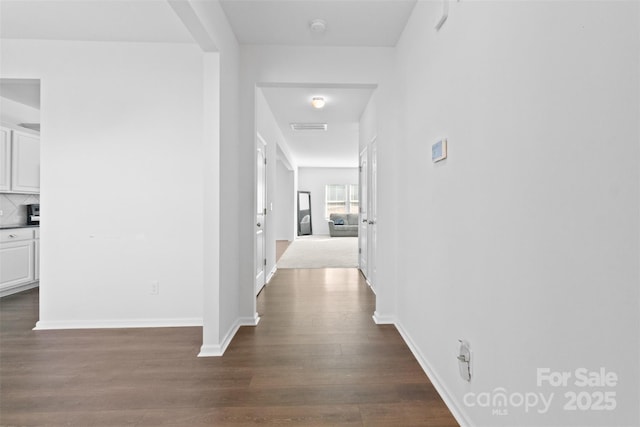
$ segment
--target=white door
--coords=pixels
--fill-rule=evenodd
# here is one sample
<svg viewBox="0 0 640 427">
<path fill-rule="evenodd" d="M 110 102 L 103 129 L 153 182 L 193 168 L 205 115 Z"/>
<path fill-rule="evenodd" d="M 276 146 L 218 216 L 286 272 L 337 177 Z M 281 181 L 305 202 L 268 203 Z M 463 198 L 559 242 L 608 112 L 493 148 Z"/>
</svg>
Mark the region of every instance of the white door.
<svg viewBox="0 0 640 427">
<path fill-rule="evenodd" d="M 375 290 L 375 286 L 377 270 L 376 268 L 377 264 L 376 254 L 377 252 L 377 140 L 375 137 L 371 144 L 369 175 L 368 222 L 368 252 L 367 250 L 368 265 L 367 278 L 371 287 Z"/>
<path fill-rule="evenodd" d="M 257 295 L 265 285 L 266 251 L 265 227 L 266 213 L 266 144 L 258 134 L 257 144 L 256 179 L 256 205 L 255 230 L 256 236 L 255 240 L 256 244 L 255 271 L 255 294 Z"/>
<path fill-rule="evenodd" d="M 368 172 L 367 147 L 360 153 L 359 178 L 359 196 L 360 216 L 358 236 L 359 236 L 359 267 L 366 278 L 368 275 L 368 214 Z"/>
</svg>

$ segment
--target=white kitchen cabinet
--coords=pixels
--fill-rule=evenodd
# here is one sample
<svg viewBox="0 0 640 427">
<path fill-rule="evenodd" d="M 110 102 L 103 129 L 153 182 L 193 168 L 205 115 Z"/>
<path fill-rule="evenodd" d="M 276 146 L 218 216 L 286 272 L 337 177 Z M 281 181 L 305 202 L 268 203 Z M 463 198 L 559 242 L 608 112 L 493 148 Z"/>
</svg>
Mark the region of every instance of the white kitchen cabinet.
<svg viewBox="0 0 640 427">
<path fill-rule="evenodd" d="M 20 229 L 0 230 L 0 295 L 10 294 L 12 289 L 19 288 L 24 285 L 34 282 L 35 268 L 35 262 L 34 239 L 33 229 L 27 228 Z"/>
<path fill-rule="evenodd" d="M 11 130 L 6 128 L 2 127 L 0 129 L 0 192 L 5 192 L 10 191 L 11 175 Z"/>
<path fill-rule="evenodd" d="M 11 145 L 12 160 L 11 165 L 12 170 L 11 175 L 11 191 L 21 193 L 40 193 L 40 141 L 38 136 L 31 134 L 13 130 L 12 132 Z"/>
</svg>

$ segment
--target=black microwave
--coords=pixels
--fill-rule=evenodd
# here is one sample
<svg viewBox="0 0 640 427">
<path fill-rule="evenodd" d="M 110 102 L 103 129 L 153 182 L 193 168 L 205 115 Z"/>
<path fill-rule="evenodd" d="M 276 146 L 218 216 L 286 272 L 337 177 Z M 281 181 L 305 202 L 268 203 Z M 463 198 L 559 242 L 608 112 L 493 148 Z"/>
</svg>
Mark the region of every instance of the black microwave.
<svg viewBox="0 0 640 427">
<path fill-rule="evenodd" d="M 40 204 L 31 204 L 27 205 L 27 225 L 39 225 L 40 221 Z"/>
</svg>

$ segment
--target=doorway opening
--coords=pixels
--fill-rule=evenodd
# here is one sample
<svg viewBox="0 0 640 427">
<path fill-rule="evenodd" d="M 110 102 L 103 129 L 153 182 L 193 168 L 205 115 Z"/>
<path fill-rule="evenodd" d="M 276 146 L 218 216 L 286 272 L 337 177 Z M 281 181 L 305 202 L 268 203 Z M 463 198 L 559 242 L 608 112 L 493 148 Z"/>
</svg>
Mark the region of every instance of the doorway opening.
<svg viewBox="0 0 640 427">
<path fill-rule="evenodd" d="M 0 84 L 0 228 L 4 236 L 0 244 L 0 297 L 38 288 L 40 279 L 40 232 L 39 228 L 40 196 L 40 103 L 41 80 L 37 79 L 23 79 L 1 78 Z M 39 291 L 33 290 L 34 298 L 38 299 Z"/>
<path fill-rule="evenodd" d="M 266 214 L 263 225 L 266 258 L 261 258 L 262 240 L 256 235 L 256 273 L 261 269 L 259 262 L 266 263 L 265 284 L 279 268 L 358 268 L 367 277 L 375 273 L 375 260 L 371 254 L 375 249 L 375 238 L 376 218 L 368 214 L 376 198 L 369 193 L 377 188 L 370 182 L 377 177 L 373 171 L 363 174 L 363 149 L 366 157 L 367 172 L 371 169 L 372 143 L 377 132 L 375 128 L 375 93 L 377 86 L 372 84 L 261 84 L 256 87 L 256 134 L 265 141 L 267 157 Z M 259 166 L 256 170 L 256 201 L 261 190 L 259 179 L 261 175 Z M 324 108 L 313 108 L 312 101 L 320 97 L 324 102 Z M 373 280 L 367 280 L 372 288 Z M 256 213 L 261 207 L 256 205 Z"/>
</svg>

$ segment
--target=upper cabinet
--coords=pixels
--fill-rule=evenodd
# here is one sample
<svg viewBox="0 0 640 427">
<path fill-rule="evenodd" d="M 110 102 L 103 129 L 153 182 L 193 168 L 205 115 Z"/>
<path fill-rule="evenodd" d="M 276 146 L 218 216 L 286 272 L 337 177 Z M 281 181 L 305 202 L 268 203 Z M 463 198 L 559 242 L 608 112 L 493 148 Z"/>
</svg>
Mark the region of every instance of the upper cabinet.
<svg viewBox="0 0 640 427">
<path fill-rule="evenodd" d="M 11 130 L 4 128 L 0 128 L 0 192 L 5 192 L 10 191 L 11 173 Z"/>
<path fill-rule="evenodd" d="M 40 193 L 40 142 L 38 136 L 33 135 L 16 131 L 12 131 L 12 178 L 11 187 L 13 192 L 30 193 Z"/>
<path fill-rule="evenodd" d="M 2 168 L 0 179 L 0 191 L 20 193 L 40 193 L 40 141 L 37 135 L 5 128 L 1 128 L 0 150 L 0 164 Z"/>
</svg>

